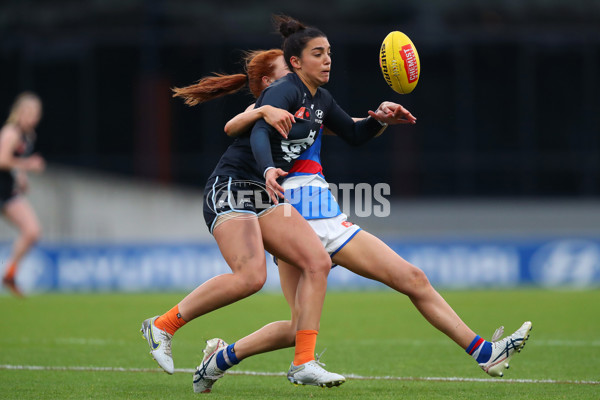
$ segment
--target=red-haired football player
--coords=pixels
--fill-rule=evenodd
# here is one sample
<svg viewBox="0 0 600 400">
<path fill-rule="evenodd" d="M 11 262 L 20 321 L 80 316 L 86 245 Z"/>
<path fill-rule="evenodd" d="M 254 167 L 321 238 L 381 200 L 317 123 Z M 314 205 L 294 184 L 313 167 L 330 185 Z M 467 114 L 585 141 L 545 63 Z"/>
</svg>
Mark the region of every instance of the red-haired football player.
<svg viewBox="0 0 600 400">
<path fill-rule="evenodd" d="M 372 117 L 356 122 L 339 107 L 328 92 L 319 87 L 329 81 L 330 56 L 328 43 L 324 34 L 316 28 L 306 27 L 293 20 L 286 20 L 279 23 L 280 31 L 289 43 L 294 43 L 292 62 L 295 73 L 290 73 L 263 92 L 257 102 L 258 106 L 266 105 L 295 111 L 305 106 L 304 120 L 296 119 L 287 139 L 279 135 L 270 135 L 271 126 L 261 118 L 256 121 L 252 134 L 240 135 L 223 155 L 205 186 L 204 209 L 205 220 L 233 274 L 220 275 L 202 284 L 164 315 L 144 320 L 141 329 L 151 349 L 152 354 L 162 368 L 171 374 L 174 370 L 171 349 L 171 336 L 188 321 L 248 296 L 261 289 L 266 279 L 265 249 L 278 258 L 289 262 L 297 272 L 296 279 L 294 309 L 296 317 L 291 333 L 296 352 L 287 377 L 294 383 L 330 387 L 342 384 L 345 380 L 344 376 L 326 371 L 315 360 L 314 353 L 331 260 L 314 231 L 297 210 L 287 203 L 279 203 L 278 196 L 283 197 L 283 189 L 277 181 L 302 153 L 320 140 L 320 127 L 323 119 L 341 137 L 352 143 L 359 144 L 380 133 L 384 124 Z M 236 354 L 232 345 L 212 357 L 220 367 L 237 364 Z M 215 81 L 201 80 L 196 89 L 220 81 L 227 82 L 228 76 L 214 76 Z M 225 86 L 235 90 L 248 78 L 238 77 Z M 248 77 L 256 76 L 251 70 L 260 57 L 256 55 L 248 61 Z M 192 88 L 176 89 L 176 95 L 192 94 Z M 394 119 L 377 110 L 380 119 L 395 123 Z M 216 90 L 212 95 L 227 93 Z"/>
</svg>

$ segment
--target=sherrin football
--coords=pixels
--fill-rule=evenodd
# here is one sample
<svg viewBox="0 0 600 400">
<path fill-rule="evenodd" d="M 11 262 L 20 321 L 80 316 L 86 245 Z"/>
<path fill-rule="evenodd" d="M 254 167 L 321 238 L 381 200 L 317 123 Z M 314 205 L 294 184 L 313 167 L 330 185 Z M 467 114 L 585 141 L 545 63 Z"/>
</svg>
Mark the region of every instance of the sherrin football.
<svg viewBox="0 0 600 400">
<path fill-rule="evenodd" d="M 389 86 L 395 91 L 401 94 L 407 94 L 413 91 L 418 82 L 420 74 L 420 63 L 417 51 L 413 43 L 408 36 L 401 32 L 397 31 L 393 31 L 388 34 L 381 45 L 380 54 L 380 66 L 384 77 Z"/>
</svg>

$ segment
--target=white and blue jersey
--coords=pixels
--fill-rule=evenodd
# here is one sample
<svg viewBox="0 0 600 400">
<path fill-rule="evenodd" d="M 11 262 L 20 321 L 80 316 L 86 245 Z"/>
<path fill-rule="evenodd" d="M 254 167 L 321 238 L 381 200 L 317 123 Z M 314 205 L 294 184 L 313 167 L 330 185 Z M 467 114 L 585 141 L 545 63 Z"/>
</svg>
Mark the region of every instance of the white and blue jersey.
<svg viewBox="0 0 600 400">
<path fill-rule="evenodd" d="M 296 160 L 282 184 L 285 190 L 285 195 L 286 201 L 296 208 L 306 220 L 336 217 L 342 213 L 337 202 L 329 189 L 329 186 L 323 175 L 320 157 L 321 141 L 322 136 L 319 135 L 315 143 Z"/>
<path fill-rule="evenodd" d="M 328 253 L 332 257 L 339 251 L 361 230 L 359 226 L 348 221 L 347 216 L 343 214 L 326 181 L 322 171 L 322 166 L 320 158 L 321 140 L 320 134 L 316 142 L 296 160 L 282 184 L 285 191 L 286 201 L 296 208 L 301 215 L 306 219 L 319 238 Z"/>
</svg>

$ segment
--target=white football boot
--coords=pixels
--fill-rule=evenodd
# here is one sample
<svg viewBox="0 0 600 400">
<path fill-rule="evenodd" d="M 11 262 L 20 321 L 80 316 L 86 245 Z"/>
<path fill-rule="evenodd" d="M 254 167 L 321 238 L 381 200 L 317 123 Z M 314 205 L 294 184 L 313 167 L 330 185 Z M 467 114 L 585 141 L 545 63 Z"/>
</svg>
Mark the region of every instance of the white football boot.
<svg viewBox="0 0 600 400">
<path fill-rule="evenodd" d="M 287 379 L 292 383 L 296 385 L 311 385 L 330 388 L 335 386 L 339 386 L 346 381 L 345 377 L 336 373 L 332 373 L 325 370 L 321 365 L 326 365 L 318 361 L 320 356 L 316 359 L 300 365 L 296 367 L 292 362 L 289 370 L 287 374 Z"/>
<path fill-rule="evenodd" d="M 140 331 L 142 332 L 143 336 L 147 341 L 150 347 L 150 353 L 162 369 L 169 374 L 174 374 L 174 365 L 171 348 L 171 343 L 172 335 L 164 331 L 157 328 L 154 323 L 158 316 L 144 320 Z"/>
<path fill-rule="evenodd" d="M 516 352 L 520 352 L 529 336 L 532 328 L 532 323 L 527 321 L 516 331 L 511 335 L 501 340 L 497 341 L 502 335 L 504 328 L 500 327 L 495 333 L 492 338 L 492 354 L 490 360 L 479 365 L 488 375 L 495 377 L 503 377 L 503 370 L 509 368 L 509 362 Z"/>
<path fill-rule="evenodd" d="M 201 365 L 197 367 L 196 371 L 193 376 L 193 388 L 195 393 L 210 393 L 213 385 L 217 380 L 224 376 L 225 372 L 219 369 L 216 362 L 216 355 L 218 351 L 225 349 L 228 345 L 226 342 L 218 338 L 207 340 L 207 345 L 203 351 L 204 355 Z"/>
</svg>

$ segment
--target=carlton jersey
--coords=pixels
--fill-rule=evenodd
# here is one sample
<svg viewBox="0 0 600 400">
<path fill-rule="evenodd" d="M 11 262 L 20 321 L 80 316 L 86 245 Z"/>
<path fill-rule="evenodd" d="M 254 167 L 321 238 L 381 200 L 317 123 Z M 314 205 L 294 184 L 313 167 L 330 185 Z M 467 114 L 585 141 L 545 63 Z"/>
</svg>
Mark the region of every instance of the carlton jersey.
<svg viewBox="0 0 600 400">
<path fill-rule="evenodd" d="M 337 104 L 327 90 L 318 87 L 314 97 L 296 74 L 289 74 L 265 90 L 257 101 L 256 107 L 266 104 L 285 109 L 294 115 L 295 121 L 287 138 L 283 138 L 277 131 L 261 119 L 255 125 L 252 131 L 251 143 L 255 157 L 262 171 L 269 167 L 277 167 L 289 172 L 283 183 L 286 200 L 290 203 L 307 219 L 331 218 L 341 214 L 338 204 L 333 197 L 323 176 L 320 158 L 321 139 L 324 124 L 350 144 L 359 144 L 369 139 L 378 133 L 382 126 L 377 121 L 368 119 L 355 123 Z"/>
<path fill-rule="evenodd" d="M 286 140 L 278 132 L 262 119 L 256 122 L 251 132 L 238 137 L 228 148 L 219 161 L 209 180 L 210 183 L 218 176 L 224 176 L 239 180 L 247 180 L 264 183 L 263 173 L 267 167 L 277 167 L 289 172 L 296 161 L 305 160 L 301 173 L 320 174 L 321 170 L 320 162 L 312 162 L 315 154 L 318 158 L 320 147 L 320 138 L 324 124 L 342 138 L 352 144 L 360 144 L 375 136 L 381 128 L 380 123 L 370 118 L 356 123 L 337 104 L 327 90 L 318 87 L 314 97 L 296 74 L 291 73 L 266 88 L 257 101 L 256 106 L 268 105 L 287 110 L 295 116 L 295 122 Z M 332 212 L 334 216 L 339 214 L 339 208 L 334 200 L 336 211 Z M 321 197 L 322 193 L 311 192 L 311 196 Z M 324 218 L 313 213 L 312 217 L 304 215 L 308 218 Z M 315 150 L 303 155 L 316 144 Z M 293 204 L 302 214 L 302 207 Z M 207 186 L 209 192 L 212 188 Z"/>
<path fill-rule="evenodd" d="M 326 89 L 318 88 L 314 97 L 296 74 L 290 73 L 273 84 L 263 91 L 256 103 L 256 107 L 268 105 L 287 110 L 294 115 L 296 121 L 292 126 L 287 138 L 283 138 L 280 134 L 263 119 L 257 121 L 252 130 L 251 137 L 251 146 L 260 170 L 261 174 L 269 167 L 274 167 L 289 171 L 293 163 L 306 151 L 318 141 L 324 124 L 343 139 L 351 144 L 361 144 L 376 135 L 382 127 L 377 121 L 370 118 L 355 123 L 352 118 L 340 108 Z"/>
</svg>

